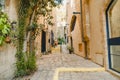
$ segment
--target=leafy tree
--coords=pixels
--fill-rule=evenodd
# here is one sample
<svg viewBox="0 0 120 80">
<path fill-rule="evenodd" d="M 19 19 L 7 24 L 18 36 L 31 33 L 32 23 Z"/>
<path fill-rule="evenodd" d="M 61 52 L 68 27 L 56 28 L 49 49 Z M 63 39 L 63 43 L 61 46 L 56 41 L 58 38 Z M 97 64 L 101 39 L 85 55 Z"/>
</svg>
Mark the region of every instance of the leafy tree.
<svg viewBox="0 0 120 80">
<path fill-rule="evenodd" d="M 52 27 L 53 23 L 52 21 L 53 17 L 52 15 L 51 17 L 51 12 L 54 6 L 55 7 L 60 4 L 61 4 L 62 0 L 20 0 L 19 4 L 18 17 L 19 21 L 18 19 L 18 41 L 16 57 L 17 57 L 16 68 L 17 66 L 16 74 L 17 78 L 19 76 L 23 76 L 29 74 L 34 71 L 36 70 L 36 63 L 35 59 L 34 42 L 36 36 L 41 30 L 42 29 L 45 27 L 45 23 L 47 25 L 51 25 Z M 44 23 L 42 23 L 39 25 L 37 25 L 37 20 L 39 16 L 45 17 L 44 18 Z M 27 50 L 25 51 L 23 51 L 24 43 L 26 37 L 27 39 Z M 29 22 L 28 20 L 29 18 Z"/>
</svg>

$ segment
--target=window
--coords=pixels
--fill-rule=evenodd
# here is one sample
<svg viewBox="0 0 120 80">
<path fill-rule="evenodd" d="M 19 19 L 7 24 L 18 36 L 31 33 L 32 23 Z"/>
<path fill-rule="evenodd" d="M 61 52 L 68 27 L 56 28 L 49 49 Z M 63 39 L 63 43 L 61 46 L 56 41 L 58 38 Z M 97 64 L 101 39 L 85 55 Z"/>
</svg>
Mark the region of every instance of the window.
<svg viewBox="0 0 120 80">
<path fill-rule="evenodd" d="M 120 0 L 111 0 L 110 6 L 107 11 L 108 12 L 107 16 L 107 20 L 108 24 L 107 22 L 108 36 L 108 45 L 109 51 L 108 49 L 109 53 L 109 65 L 110 69 L 114 70 L 115 71 L 120 73 L 120 9 L 119 11 Z"/>
</svg>

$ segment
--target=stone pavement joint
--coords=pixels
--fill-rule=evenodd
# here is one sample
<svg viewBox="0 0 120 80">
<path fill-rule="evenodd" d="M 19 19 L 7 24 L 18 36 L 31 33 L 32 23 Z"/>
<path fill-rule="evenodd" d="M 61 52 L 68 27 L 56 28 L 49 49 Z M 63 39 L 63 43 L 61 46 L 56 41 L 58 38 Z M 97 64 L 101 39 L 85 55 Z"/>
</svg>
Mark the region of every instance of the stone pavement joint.
<svg viewBox="0 0 120 80">
<path fill-rule="evenodd" d="M 57 68 L 55 71 L 55 73 L 53 79 L 54 80 L 59 80 L 59 73 L 62 72 L 101 72 L 105 71 L 105 68 Z"/>
</svg>

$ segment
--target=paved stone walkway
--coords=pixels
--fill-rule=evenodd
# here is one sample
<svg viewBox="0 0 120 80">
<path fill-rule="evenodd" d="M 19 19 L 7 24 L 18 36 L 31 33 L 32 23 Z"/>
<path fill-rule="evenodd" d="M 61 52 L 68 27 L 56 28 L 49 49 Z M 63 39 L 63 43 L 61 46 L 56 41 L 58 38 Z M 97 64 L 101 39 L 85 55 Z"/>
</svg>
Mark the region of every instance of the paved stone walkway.
<svg viewBox="0 0 120 80">
<path fill-rule="evenodd" d="M 32 75 L 27 78 L 30 78 L 30 80 L 54 80 L 56 79 L 53 79 L 55 75 L 55 70 L 58 68 L 64 67 L 65 68 L 102 68 L 102 67 L 92 62 L 81 57 L 74 54 L 68 54 L 68 53 L 65 46 L 61 46 L 64 48 L 62 48 L 62 52 L 61 54 L 59 50 L 53 53 L 48 55 L 44 55 L 38 59 L 37 66 L 38 64 L 38 70 Z M 57 79 L 56 80 L 119 80 L 119 79 L 109 73 L 105 71 L 101 72 L 82 72 L 70 71 L 64 72 L 64 69 L 61 73 L 60 71 L 57 77 L 59 78 Z M 27 79 L 24 78 L 24 79 L 27 80 Z"/>
<path fill-rule="evenodd" d="M 120 79 L 118 79 L 112 75 L 107 72 L 61 72 L 59 75 L 59 80 L 120 80 Z"/>
</svg>

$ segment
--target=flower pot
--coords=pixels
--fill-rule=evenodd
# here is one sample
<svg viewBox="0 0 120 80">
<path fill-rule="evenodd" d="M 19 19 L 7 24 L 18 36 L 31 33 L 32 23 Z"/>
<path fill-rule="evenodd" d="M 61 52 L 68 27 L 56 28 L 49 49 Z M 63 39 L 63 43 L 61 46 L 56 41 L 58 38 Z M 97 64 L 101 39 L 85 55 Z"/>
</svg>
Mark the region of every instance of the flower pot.
<svg viewBox="0 0 120 80">
<path fill-rule="evenodd" d="M 73 51 L 69 50 L 69 54 L 72 54 L 72 52 Z"/>
<path fill-rule="evenodd" d="M 5 40 L 6 43 L 11 43 L 11 40 L 9 36 L 7 36 Z"/>
</svg>

